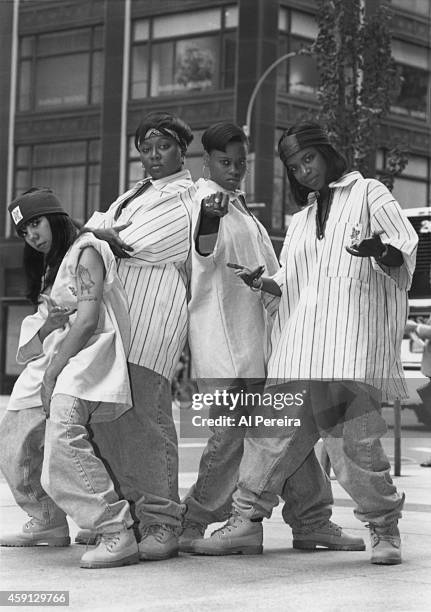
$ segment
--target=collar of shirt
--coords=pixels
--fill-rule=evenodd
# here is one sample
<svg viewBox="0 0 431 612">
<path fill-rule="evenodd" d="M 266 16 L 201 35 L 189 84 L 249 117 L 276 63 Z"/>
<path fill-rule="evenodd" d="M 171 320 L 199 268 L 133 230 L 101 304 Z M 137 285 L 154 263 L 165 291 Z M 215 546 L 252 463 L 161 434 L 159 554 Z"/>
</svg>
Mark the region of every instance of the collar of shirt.
<svg viewBox="0 0 431 612">
<path fill-rule="evenodd" d="M 361 173 L 357 171 L 352 171 L 345 174 L 337 180 L 332 182 L 328 185 L 330 189 L 342 187 L 342 188 L 350 185 L 363 177 Z M 318 195 L 318 191 L 314 191 L 309 193 L 308 198 L 308 204 L 312 205 L 316 203 Z"/>
<path fill-rule="evenodd" d="M 185 169 L 178 172 L 162 178 L 154 180 L 148 177 L 138 182 L 135 187 L 140 188 L 144 183 L 150 182 L 155 189 L 162 192 L 171 193 L 176 193 L 178 190 L 177 181 L 183 181 L 192 183 L 192 178 L 189 171 Z M 186 184 L 185 188 L 188 186 Z"/>
</svg>

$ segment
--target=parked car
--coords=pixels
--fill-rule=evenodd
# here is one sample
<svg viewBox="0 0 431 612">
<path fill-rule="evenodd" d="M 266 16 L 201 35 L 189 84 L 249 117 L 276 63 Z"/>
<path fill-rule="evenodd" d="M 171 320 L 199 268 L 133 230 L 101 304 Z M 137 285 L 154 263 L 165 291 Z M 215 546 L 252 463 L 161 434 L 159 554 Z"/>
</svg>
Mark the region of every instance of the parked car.
<svg viewBox="0 0 431 612">
<path fill-rule="evenodd" d="M 404 210 L 419 236 L 417 262 L 411 289 L 409 293 L 409 318 L 422 323 L 427 322 L 431 315 L 431 207 L 423 207 Z M 423 344 L 417 336 L 406 334 L 402 342 L 401 355 L 409 392 L 409 400 L 403 403 L 404 407 L 413 409 L 419 421 L 424 424 L 427 428 L 431 429 L 431 404 L 425 405 L 417 393 L 417 389 L 427 385 L 428 379 L 421 372 L 421 367 Z"/>
</svg>

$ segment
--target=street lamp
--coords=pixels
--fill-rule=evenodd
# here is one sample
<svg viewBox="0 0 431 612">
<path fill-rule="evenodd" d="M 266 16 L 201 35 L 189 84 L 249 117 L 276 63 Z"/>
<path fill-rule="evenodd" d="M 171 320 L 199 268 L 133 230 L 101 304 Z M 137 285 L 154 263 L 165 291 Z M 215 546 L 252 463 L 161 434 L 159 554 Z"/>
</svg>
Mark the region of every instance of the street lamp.
<svg viewBox="0 0 431 612">
<path fill-rule="evenodd" d="M 251 119 L 254 103 L 261 86 L 269 74 L 280 64 L 284 61 L 289 60 L 294 56 L 303 55 L 311 55 L 312 51 L 309 49 L 301 49 L 297 51 L 292 51 L 281 56 L 268 67 L 257 81 L 252 92 L 248 103 L 246 115 L 246 122 L 243 126 L 243 130 L 247 137 L 250 137 L 251 127 Z M 249 195 L 254 199 L 254 153 L 249 152 L 247 158 L 249 171 L 251 172 Z M 264 208 L 264 203 L 256 203 L 249 206 L 254 207 Z"/>
<path fill-rule="evenodd" d="M 251 118 L 253 107 L 255 100 L 260 88 L 264 81 L 271 72 L 275 68 L 282 62 L 290 59 L 295 56 L 300 55 L 311 55 L 311 50 L 307 49 L 301 49 L 297 51 L 292 51 L 288 53 L 283 55 L 273 62 L 265 71 L 258 80 L 251 94 L 247 109 L 246 116 L 246 122 L 243 128 L 244 131 L 248 137 L 250 136 L 251 126 Z"/>
</svg>

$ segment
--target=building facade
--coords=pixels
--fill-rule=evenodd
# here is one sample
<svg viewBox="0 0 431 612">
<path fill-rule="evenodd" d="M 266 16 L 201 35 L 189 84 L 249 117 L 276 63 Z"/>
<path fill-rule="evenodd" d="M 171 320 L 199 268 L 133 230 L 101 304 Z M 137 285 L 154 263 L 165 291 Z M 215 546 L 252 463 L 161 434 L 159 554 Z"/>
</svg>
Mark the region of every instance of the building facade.
<svg viewBox="0 0 431 612">
<path fill-rule="evenodd" d="M 175 111 L 191 125 L 196 136 L 189 150 L 187 165 L 196 179 L 202 172 L 200 136 L 205 127 L 217 121 L 228 120 L 244 125 L 252 90 L 265 69 L 282 55 L 311 44 L 317 33 L 315 0 L 83 0 L 16 0 L 0 3 L 0 26 L 2 45 L 0 64 L 2 84 L 0 96 L 0 188 L 4 210 L 0 216 L 0 323 L 2 334 L 0 346 L 0 392 L 7 393 L 18 372 L 14 356 L 20 321 L 31 308 L 25 303 L 20 241 L 13 236 L 7 213 L 7 203 L 32 185 L 52 186 L 67 210 L 77 221 L 84 222 L 94 210 L 105 210 L 120 192 L 141 177 L 141 165 L 133 144 L 133 133 L 143 114 L 155 109 Z M 408 145 L 411 153 L 408 168 L 395 184 L 394 193 L 404 207 L 430 206 L 431 143 L 430 126 L 431 40 L 431 0 L 391 0 L 394 9 L 392 50 L 403 82 L 386 124 L 376 159 L 377 168 L 385 167 L 385 133 Z M 313 58 L 298 55 L 271 72 L 262 84 L 254 104 L 251 125 L 251 166 L 247 181 L 249 197 L 278 247 L 294 209 L 283 169 L 274 153 L 279 134 L 294 120 L 317 107 L 316 92 L 318 77 Z"/>
</svg>

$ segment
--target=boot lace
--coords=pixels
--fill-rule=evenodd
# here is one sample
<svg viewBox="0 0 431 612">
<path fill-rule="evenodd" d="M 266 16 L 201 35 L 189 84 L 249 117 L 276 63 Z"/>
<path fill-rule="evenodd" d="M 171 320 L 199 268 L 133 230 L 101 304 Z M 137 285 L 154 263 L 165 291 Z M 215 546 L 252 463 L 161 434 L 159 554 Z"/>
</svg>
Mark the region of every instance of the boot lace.
<svg viewBox="0 0 431 612">
<path fill-rule="evenodd" d="M 400 539 L 396 527 L 391 526 L 389 527 L 379 527 L 370 524 L 366 524 L 370 531 L 370 537 L 373 548 L 378 545 L 380 541 L 385 541 L 390 543 L 395 547 L 399 548 L 400 544 Z"/>
<path fill-rule="evenodd" d="M 109 552 L 112 552 L 119 542 L 120 540 L 120 536 L 121 532 L 114 532 L 112 533 L 104 533 L 100 535 L 100 544 L 104 545 Z"/>
<path fill-rule="evenodd" d="M 226 533 L 231 533 L 234 529 L 238 528 L 241 522 L 241 518 L 239 514 L 234 514 L 229 517 L 227 522 L 221 527 L 215 530 L 211 533 L 211 537 L 216 534 L 224 535 Z"/>
<path fill-rule="evenodd" d="M 170 534 L 176 535 L 176 529 L 168 525 L 157 524 L 153 524 L 144 527 L 142 531 L 142 538 L 152 535 L 158 542 L 163 543 Z"/>
</svg>

